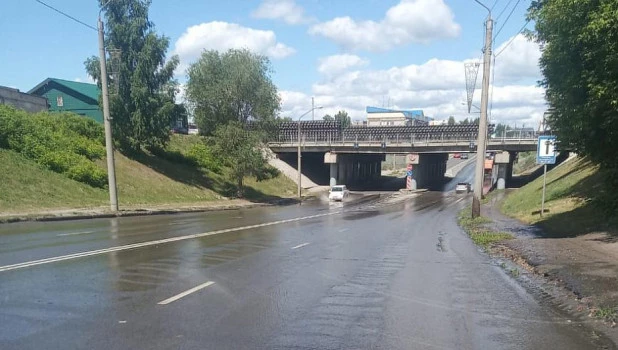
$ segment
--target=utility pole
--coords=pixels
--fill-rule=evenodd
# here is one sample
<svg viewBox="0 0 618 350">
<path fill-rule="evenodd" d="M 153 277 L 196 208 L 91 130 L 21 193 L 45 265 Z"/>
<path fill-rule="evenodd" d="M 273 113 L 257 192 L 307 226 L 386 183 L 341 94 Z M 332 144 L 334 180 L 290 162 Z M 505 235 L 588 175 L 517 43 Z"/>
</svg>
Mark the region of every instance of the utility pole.
<svg viewBox="0 0 618 350">
<path fill-rule="evenodd" d="M 299 204 L 302 203 L 302 174 L 301 170 L 302 168 L 301 163 L 302 159 L 301 148 L 301 119 L 306 115 L 315 111 L 315 109 L 322 109 L 324 106 L 318 106 L 316 107 L 312 105 L 311 110 L 303 114 L 298 118 L 297 125 L 297 177 L 298 175 L 297 184 L 297 195 L 299 202 Z M 313 98 L 312 101 L 313 103 Z"/>
<path fill-rule="evenodd" d="M 118 205 L 114 158 L 111 122 L 109 107 L 109 103 L 108 86 L 106 64 L 106 59 L 104 43 L 104 25 L 99 11 L 98 26 L 99 56 L 100 60 L 101 82 L 105 136 L 105 137 L 108 177 L 108 182 L 110 202 L 110 209 L 115 212 L 118 211 Z M 101 10 L 105 7 L 104 5 Z"/>
<path fill-rule="evenodd" d="M 483 80 L 481 100 L 481 113 L 479 122 L 477 146 L 477 154 L 475 174 L 475 179 L 472 208 L 472 218 L 480 217 L 481 207 L 481 201 L 483 193 L 484 171 L 484 166 L 486 147 L 487 127 L 488 97 L 490 77 L 490 68 L 492 51 L 491 47 L 492 43 L 492 32 L 493 22 L 490 9 L 477 0 L 474 0 L 489 11 L 486 23 L 486 27 L 484 53 Z"/>
</svg>

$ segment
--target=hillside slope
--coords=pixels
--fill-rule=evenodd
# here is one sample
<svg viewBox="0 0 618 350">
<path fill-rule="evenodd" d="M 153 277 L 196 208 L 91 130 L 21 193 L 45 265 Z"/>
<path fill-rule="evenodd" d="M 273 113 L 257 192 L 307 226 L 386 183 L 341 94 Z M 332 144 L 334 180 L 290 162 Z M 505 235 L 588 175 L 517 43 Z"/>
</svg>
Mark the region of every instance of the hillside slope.
<svg viewBox="0 0 618 350">
<path fill-rule="evenodd" d="M 600 179 L 601 175 L 598 168 L 586 159 L 578 158 L 573 158 L 558 166 L 547 174 L 547 181 L 545 209 L 549 211 L 541 218 L 540 214 L 543 180 L 542 176 L 508 195 L 504 201 L 501 208 L 504 213 L 528 223 L 537 224 L 544 228 L 548 235 L 561 236 L 577 235 L 595 231 L 610 229 L 616 225 L 616 215 L 605 216 L 599 205 L 597 198 L 604 188 Z"/>
<path fill-rule="evenodd" d="M 117 152 L 115 157 L 117 174 L 118 194 L 120 206 L 179 204 L 191 204 L 222 199 L 233 192 L 233 184 L 228 181 L 224 170 L 219 174 L 187 164 L 175 162 L 146 153 L 129 158 Z M 32 212 L 49 209 L 90 208 L 108 205 L 108 193 L 106 189 L 96 188 L 70 179 L 64 175 L 46 169 L 42 166 L 18 153 L 10 150 L 0 149 L 0 173 L 3 177 L 0 183 L 0 213 Z M 280 175 L 274 178 L 258 182 L 255 178 L 246 178 L 246 197 L 250 200 L 263 200 L 280 197 L 292 197 L 296 191 L 293 182 Z M 176 137 L 172 139 L 170 147 L 182 148 L 187 140 Z M 100 167 L 105 168 L 105 158 L 96 162 Z"/>
</svg>

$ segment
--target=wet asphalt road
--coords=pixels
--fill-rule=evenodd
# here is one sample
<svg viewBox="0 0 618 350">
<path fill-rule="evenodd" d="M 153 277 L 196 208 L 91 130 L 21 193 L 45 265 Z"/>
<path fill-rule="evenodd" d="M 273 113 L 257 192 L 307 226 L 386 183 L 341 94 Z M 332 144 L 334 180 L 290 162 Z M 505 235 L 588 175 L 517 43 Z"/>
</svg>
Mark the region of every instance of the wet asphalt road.
<svg viewBox="0 0 618 350">
<path fill-rule="evenodd" d="M 211 213 L 66 222 L 0 225 L 0 266 L 131 244 L 266 223 L 274 224 L 152 245 L 4 271 L 0 271 L 0 349 L 468 349 L 586 349 L 594 347 L 578 327 L 537 302 L 478 249 L 456 225 L 455 215 L 471 197 L 430 191 L 407 200 L 388 205 L 383 200 L 330 204 L 318 201 L 301 206 L 250 209 Z M 454 181 L 464 181 L 465 171 Z"/>
</svg>

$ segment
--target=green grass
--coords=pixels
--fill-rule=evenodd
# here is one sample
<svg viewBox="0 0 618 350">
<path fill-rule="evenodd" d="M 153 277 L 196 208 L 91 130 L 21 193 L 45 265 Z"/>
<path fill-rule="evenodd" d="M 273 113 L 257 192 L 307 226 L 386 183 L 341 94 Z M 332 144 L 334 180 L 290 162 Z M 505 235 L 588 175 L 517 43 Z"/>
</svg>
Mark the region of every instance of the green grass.
<svg viewBox="0 0 618 350">
<path fill-rule="evenodd" d="M 618 319 L 618 307 L 600 307 L 594 311 L 594 316 L 597 318 L 610 322 L 616 322 Z"/>
<path fill-rule="evenodd" d="M 0 174 L 2 174 L 2 181 L 0 181 L 0 212 L 7 212 L 30 211 L 38 209 L 88 207 L 105 205 L 108 199 L 106 191 L 69 179 L 64 175 L 46 169 L 32 160 L 28 159 L 16 152 L 0 149 Z"/>
<path fill-rule="evenodd" d="M 518 162 L 513 165 L 513 174 L 521 174 L 533 169 L 537 166 L 536 161 L 536 152 L 519 152 Z"/>
<path fill-rule="evenodd" d="M 190 164 L 163 159 L 146 152 L 129 158 L 117 152 L 115 157 L 119 200 L 120 206 L 140 206 L 173 204 L 196 204 L 233 196 L 235 192 L 234 183 L 230 182 L 225 167 L 220 174 L 196 167 Z M 106 189 L 96 188 L 70 179 L 64 175 L 46 169 L 35 162 L 13 151 L 0 149 L 0 172 L 3 178 L 0 182 L 0 213 L 34 212 L 42 210 L 84 208 L 108 206 L 108 193 Z M 290 179 L 280 176 L 258 182 L 253 176 L 245 179 L 245 198 L 252 201 L 261 201 L 294 196 L 296 187 Z M 191 136 L 175 137 L 170 142 L 170 149 L 180 151 L 189 147 L 192 143 L 199 142 L 199 138 Z M 105 159 L 97 161 L 97 165 L 105 169 Z"/>
<path fill-rule="evenodd" d="M 602 215 L 602 210 L 595 203 L 595 197 L 604 191 L 598 167 L 594 165 L 585 159 L 575 159 L 562 164 L 547 173 L 546 199 L 545 206 L 546 211 L 541 218 L 540 214 L 543 180 L 542 176 L 507 196 L 502 205 L 501 210 L 506 214 L 528 223 L 541 225 L 549 236 L 572 236 L 597 230 L 607 230 L 617 226 Z"/>
<path fill-rule="evenodd" d="M 486 227 L 488 223 L 492 223 L 490 219 L 482 216 L 473 219 L 470 215 L 470 208 L 465 208 L 458 214 L 458 223 L 468 234 L 474 243 L 484 248 L 487 248 L 493 244 L 509 239 L 513 239 L 513 236 L 507 233 L 494 231 Z"/>
</svg>

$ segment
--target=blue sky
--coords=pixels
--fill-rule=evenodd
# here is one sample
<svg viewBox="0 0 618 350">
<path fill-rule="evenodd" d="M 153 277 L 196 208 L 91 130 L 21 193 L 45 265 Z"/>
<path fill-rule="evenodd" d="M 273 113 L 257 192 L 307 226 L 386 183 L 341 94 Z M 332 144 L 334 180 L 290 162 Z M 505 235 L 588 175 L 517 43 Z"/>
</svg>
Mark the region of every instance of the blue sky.
<svg viewBox="0 0 618 350">
<path fill-rule="evenodd" d="M 324 113 L 346 108 L 357 119 L 362 119 L 365 105 L 380 105 L 386 100 L 395 108 L 421 108 L 438 119 L 452 114 L 464 119 L 468 113 L 461 104 L 465 99 L 465 89 L 463 61 L 480 58 L 483 41 L 485 10 L 472 0 L 336 0 L 246 0 L 214 1 L 194 0 L 172 1 L 154 0 L 150 9 L 150 16 L 158 32 L 170 37 L 170 54 L 179 54 L 184 68 L 194 60 L 203 48 L 217 49 L 244 46 L 271 57 L 274 70 L 273 78 L 283 97 L 283 115 L 294 115 L 310 106 L 311 95 L 324 107 Z M 5 2 L 0 18 L 0 43 L 4 49 L 0 53 L 0 85 L 16 87 L 25 92 L 48 77 L 87 81 L 83 63 L 86 58 L 97 53 L 97 39 L 96 32 L 63 16 L 32 0 Z M 539 47 L 520 36 L 496 59 L 493 115 L 505 121 L 524 120 L 531 122 L 538 119 L 544 108 L 541 89 L 535 86 L 540 76 L 537 65 Z M 495 41 L 497 50 L 514 36 L 525 22 L 525 12 L 531 0 L 483 0 L 490 8 L 495 2 L 494 17 L 507 8 L 495 24 L 496 30 L 505 25 Z M 47 3 L 95 27 L 98 9 L 96 0 L 42 0 Z M 178 80 L 184 82 L 184 74 L 179 70 Z M 513 7 L 513 15 L 504 22 Z M 480 94 L 479 90 L 474 94 L 477 101 Z"/>
</svg>

